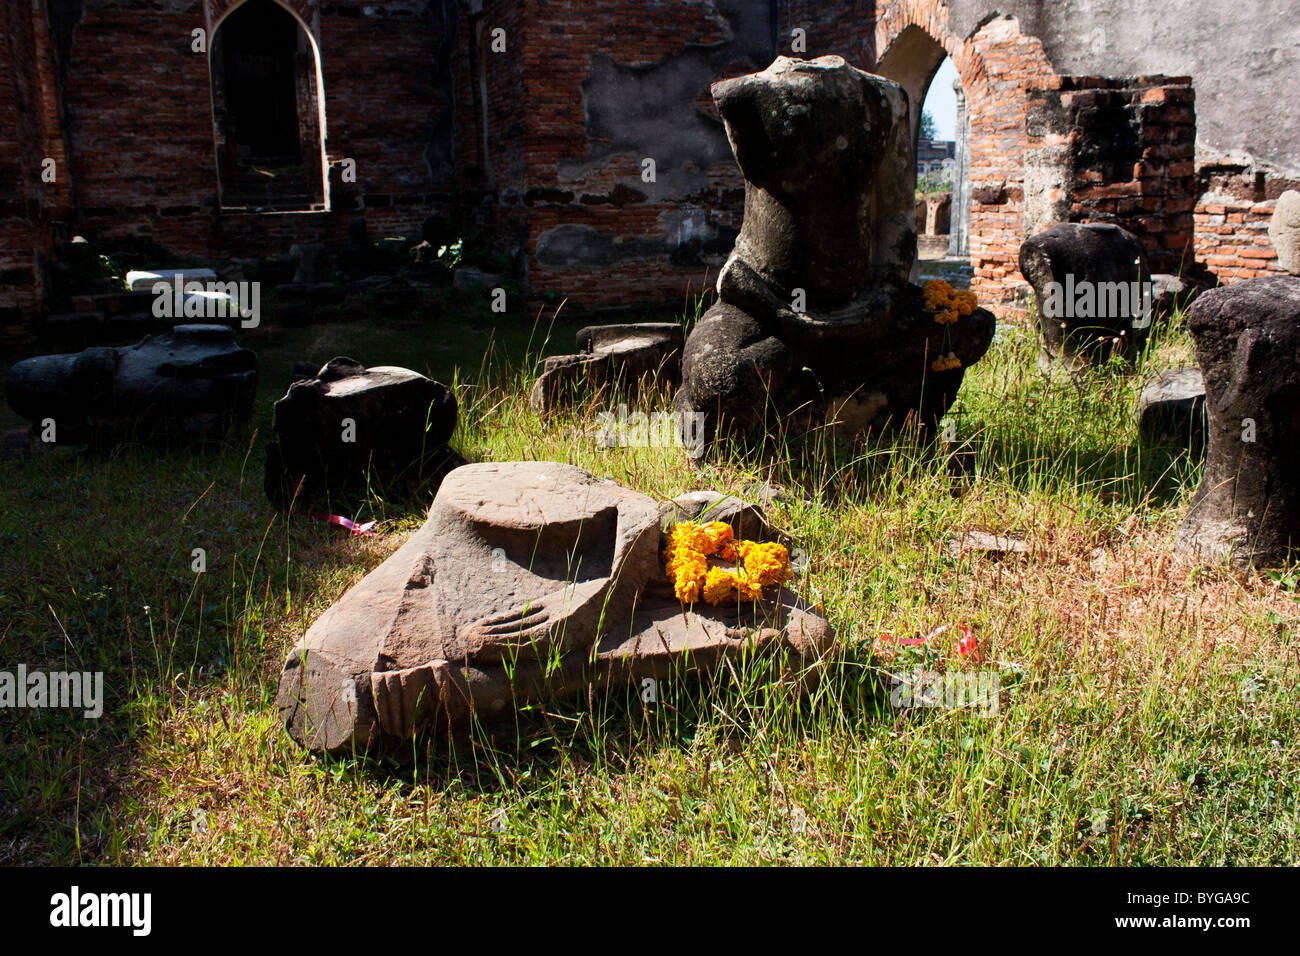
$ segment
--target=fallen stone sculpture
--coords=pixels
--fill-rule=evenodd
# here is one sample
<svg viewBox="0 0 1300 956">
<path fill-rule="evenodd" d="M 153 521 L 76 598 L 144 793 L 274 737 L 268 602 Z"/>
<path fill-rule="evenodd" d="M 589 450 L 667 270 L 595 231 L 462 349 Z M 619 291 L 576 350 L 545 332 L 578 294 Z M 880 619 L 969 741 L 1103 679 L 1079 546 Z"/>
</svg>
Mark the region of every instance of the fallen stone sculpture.
<svg viewBox="0 0 1300 956">
<path fill-rule="evenodd" d="M 1060 223 L 1029 238 L 1022 244 L 1019 256 L 1020 270 L 1034 291 L 1040 348 L 1040 364 L 1046 368 L 1055 362 L 1072 371 L 1106 362 L 1114 353 L 1133 360 L 1144 343 L 1155 312 L 1155 288 L 1139 238 L 1116 225 L 1101 223 Z"/>
<path fill-rule="evenodd" d="M 1180 368 L 1161 372 L 1147 382 L 1139 396 L 1137 412 L 1140 436 L 1147 442 L 1166 441 L 1190 450 L 1199 457 L 1204 451 L 1206 420 L 1205 389 L 1200 368 Z"/>
<path fill-rule="evenodd" d="M 636 323 L 585 327 L 577 333 L 578 354 L 547 357 L 543 369 L 530 394 L 530 404 L 540 414 L 545 415 L 558 408 L 572 403 L 604 386 L 616 388 L 651 385 L 658 380 L 674 386 L 679 381 L 681 356 L 684 336 L 681 326 L 675 323 Z"/>
<path fill-rule="evenodd" d="M 785 646 L 799 660 L 818 658 L 834 640 L 830 625 L 785 588 L 772 600 L 744 607 L 684 605 L 675 597 L 661 561 L 661 510 L 654 500 L 571 466 L 547 461 L 468 464 L 445 477 L 424 525 L 402 547 L 323 614 L 287 656 L 276 701 L 289 736 L 310 750 L 335 754 L 397 746 L 419 732 L 461 731 L 475 720 L 487 723 L 511 717 L 516 709 L 549 696 L 583 697 L 592 688 L 685 674 L 714 667 L 726 658 L 774 644 Z"/>
<path fill-rule="evenodd" d="M 1195 341 L 1196 356 L 1204 377 L 1209 440 L 1204 475 L 1178 533 L 1178 550 L 1196 557 L 1228 558 L 1236 565 L 1276 566 L 1300 550 L 1300 344 L 1300 277 L 1278 276 L 1244 281 L 1204 294 L 1189 314 L 1189 329 Z"/>
<path fill-rule="evenodd" d="M 429 487 L 457 460 L 446 444 L 455 430 L 458 406 L 451 389 L 416 372 L 399 367 L 365 367 L 349 358 L 334 358 L 311 377 L 293 382 L 274 408 L 274 439 L 267 451 L 265 488 L 270 501 L 281 506 L 294 501 L 302 505 L 326 497 L 347 498 L 370 489 L 402 497 Z"/>
<path fill-rule="evenodd" d="M 1175 317 L 1180 313 L 1185 313 L 1199 296 L 1218 284 L 1217 276 L 1205 269 L 1201 269 L 1198 273 L 1179 275 L 1156 273 L 1150 277 L 1152 284 L 1152 318 L 1156 322 Z"/>
<path fill-rule="evenodd" d="M 927 427 L 939 421 L 954 400 L 966 368 L 982 358 L 993 338 L 995 319 L 987 310 L 972 308 L 948 325 L 925 307 L 922 289 L 908 281 L 916 255 L 916 220 L 908 101 L 901 87 L 852 67 L 837 55 L 810 60 L 780 57 L 763 72 L 715 83 L 712 92 L 746 183 L 744 223 L 717 283 L 719 300 L 702 318 L 687 340 L 682 361 L 682 384 L 674 403 L 681 413 L 704 413 L 710 440 L 719 432 L 743 432 L 800 414 L 835 414 L 856 430 L 903 423 L 916 414 Z"/>
<path fill-rule="evenodd" d="M 233 329 L 223 325 L 182 325 L 128 347 L 93 347 L 77 353 L 40 356 L 20 361 L 11 368 L 5 383 L 6 399 L 13 410 L 43 430 L 53 421 L 53 442 L 82 442 L 88 440 L 110 444 L 126 440 L 143 439 L 185 443 L 218 440 L 233 425 L 249 419 L 257 383 L 257 362 L 254 353 L 235 344 Z"/>
<path fill-rule="evenodd" d="M 1278 261 L 1281 268 L 1292 274 L 1300 275 L 1300 192 L 1288 190 L 1279 197 L 1269 228 L 1270 239 L 1278 255 Z"/>
</svg>

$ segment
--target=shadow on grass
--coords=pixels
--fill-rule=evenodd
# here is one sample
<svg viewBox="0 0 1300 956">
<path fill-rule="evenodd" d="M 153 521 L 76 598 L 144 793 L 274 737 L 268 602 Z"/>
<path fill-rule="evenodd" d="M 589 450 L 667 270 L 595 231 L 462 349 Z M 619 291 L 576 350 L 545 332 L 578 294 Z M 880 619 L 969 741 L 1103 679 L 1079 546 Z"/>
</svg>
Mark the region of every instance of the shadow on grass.
<svg viewBox="0 0 1300 956">
<path fill-rule="evenodd" d="M 651 701 L 642 685 L 613 686 L 579 699 L 554 699 L 519 709 L 510 720 L 489 724 L 480 723 L 453 735 L 427 733 L 411 741 L 408 749 L 386 753 L 315 758 L 325 765 L 407 787 L 426 786 L 439 790 L 455 785 L 483 794 L 509 792 L 524 796 L 549 786 L 568 769 L 626 774 L 667 753 L 689 753 L 706 727 L 712 742 L 731 754 L 746 755 L 763 752 L 769 742 L 856 728 L 888 711 L 888 677 L 865 647 L 843 643 L 823 662 L 795 673 L 785 652 L 772 649 L 685 679 L 658 682 Z"/>
<path fill-rule="evenodd" d="M 442 338 L 413 330 L 334 327 L 286 330 L 256 342 L 261 376 L 253 419 L 221 446 L 163 454 L 141 445 L 122 445 L 105 452 L 39 448 L 27 459 L 0 462 L 0 671 L 103 673 L 103 716 L 93 720 L 72 709 L 0 707 L 0 863 L 70 864 L 116 858 L 133 835 L 121 823 L 123 799 L 141 779 L 154 783 L 166 769 L 135 767 L 142 742 L 161 733 L 176 710 L 209 696 L 236 695 L 270 709 L 282 655 L 331 599 L 378 563 L 396 546 L 392 539 L 354 538 L 336 527 L 274 511 L 263 493 L 263 465 L 273 403 L 287 389 L 295 360 L 321 361 L 346 353 L 367 365 L 398 364 L 461 387 L 462 422 L 451 444 L 457 445 L 465 419 L 483 415 L 482 396 L 519 377 L 519 361 L 535 360 L 541 349 L 530 324 L 503 322 L 498 326 L 444 328 Z M 416 528 L 430 500 L 386 501 L 370 497 L 353 517 L 375 518 L 386 535 Z"/>
</svg>

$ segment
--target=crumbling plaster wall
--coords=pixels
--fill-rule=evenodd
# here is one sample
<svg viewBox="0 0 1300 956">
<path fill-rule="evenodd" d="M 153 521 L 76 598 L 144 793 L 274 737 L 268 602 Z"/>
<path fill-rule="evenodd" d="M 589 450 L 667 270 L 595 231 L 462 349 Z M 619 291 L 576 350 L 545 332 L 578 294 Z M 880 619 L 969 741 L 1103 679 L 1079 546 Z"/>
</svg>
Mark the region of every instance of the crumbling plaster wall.
<svg viewBox="0 0 1300 956">
<path fill-rule="evenodd" d="M 631 306 L 639 301 L 684 302 L 688 286 L 697 294 L 715 279 L 739 227 L 744 187 L 709 89 L 715 80 L 764 69 L 776 55 L 771 0 L 708 0 L 690 4 L 661 0 L 638 3 L 634 11 L 625 4 L 528 0 L 526 7 L 528 95 L 527 179 L 507 186 L 500 200 L 527 221 L 529 285 L 534 295 L 567 296 L 575 306 Z"/>
<path fill-rule="evenodd" d="M 1200 194 L 1195 210 L 1195 249 L 1197 261 L 1226 282 L 1275 274 L 1281 271 L 1266 233 L 1277 197 L 1288 188 L 1300 188 L 1300 98 L 1292 94 L 1300 88 L 1300 12 L 1294 0 L 1250 0 L 1234 3 L 1217 0 L 1161 0 L 1157 3 L 1104 0 L 948 0 L 950 23 L 956 31 L 970 31 L 996 12 L 1016 15 L 1025 31 L 1037 37 L 1054 69 L 1061 74 L 1114 76 L 1163 74 L 1192 76 L 1196 103 L 1196 163 Z"/>
<path fill-rule="evenodd" d="M 1276 168 L 1280 175 L 1300 179 L 1300 97 L 1278 94 L 1282 91 L 1300 89 L 1300 13 L 1294 0 L 1250 0 L 1234 3 L 1217 0 L 1161 0 L 1157 3 L 1095 0 L 948 0 L 950 27 L 965 36 L 995 13 L 1015 15 L 1023 31 L 1039 39 L 1051 64 L 1059 74 L 1115 76 L 1163 74 L 1192 76 L 1196 91 L 1199 151 L 1206 157 L 1239 154 Z"/>
</svg>

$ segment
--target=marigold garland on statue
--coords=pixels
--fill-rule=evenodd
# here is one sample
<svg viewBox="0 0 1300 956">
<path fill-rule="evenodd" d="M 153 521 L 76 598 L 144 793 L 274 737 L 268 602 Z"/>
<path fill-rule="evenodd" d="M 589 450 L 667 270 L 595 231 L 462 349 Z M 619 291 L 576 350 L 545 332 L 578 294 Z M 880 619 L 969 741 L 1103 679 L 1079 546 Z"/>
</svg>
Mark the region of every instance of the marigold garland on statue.
<svg viewBox="0 0 1300 956">
<path fill-rule="evenodd" d="M 923 302 L 926 309 L 934 314 L 935 322 L 940 325 L 949 326 L 957 322 L 961 316 L 970 316 L 978 307 L 978 299 L 973 293 L 965 290 L 955 290 L 946 280 L 936 279 L 926 283 L 923 290 Z M 941 372 L 962 368 L 962 362 L 952 353 L 949 330 L 945 329 L 945 344 L 947 351 L 931 363 L 932 371 Z"/>
<path fill-rule="evenodd" d="M 733 529 L 724 522 L 713 522 L 701 525 L 683 521 L 670 528 L 664 557 L 668 577 L 679 600 L 689 604 L 701 599 L 715 605 L 739 601 L 756 602 L 762 599 L 762 588 L 778 585 L 792 576 L 787 549 L 779 543 L 735 540 Z M 736 565 L 732 568 L 709 564 L 710 558 Z"/>
<path fill-rule="evenodd" d="M 955 290 L 946 280 L 936 279 L 926 283 L 923 293 L 923 300 L 926 309 L 935 314 L 935 321 L 939 324 L 951 324 L 957 322 L 959 317 L 971 315 L 978 306 L 978 299 L 973 293 L 963 290 Z"/>
</svg>

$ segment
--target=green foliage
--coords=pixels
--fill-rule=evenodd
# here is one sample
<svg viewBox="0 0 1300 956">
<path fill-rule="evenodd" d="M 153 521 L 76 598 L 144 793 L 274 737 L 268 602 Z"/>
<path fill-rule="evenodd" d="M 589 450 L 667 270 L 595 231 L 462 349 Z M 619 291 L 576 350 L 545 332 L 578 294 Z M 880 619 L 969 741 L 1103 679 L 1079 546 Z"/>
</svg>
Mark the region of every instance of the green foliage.
<svg viewBox="0 0 1300 956">
<path fill-rule="evenodd" d="M 937 127 L 933 115 L 930 110 L 924 109 L 922 115 L 920 124 L 919 135 L 921 138 L 933 140 L 937 137 Z"/>
<path fill-rule="evenodd" d="M 935 195 L 946 192 L 951 192 L 953 188 L 953 174 L 947 170 L 936 170 L 918 178 L 916 193 L 918 198 Z"/>
</svg>

